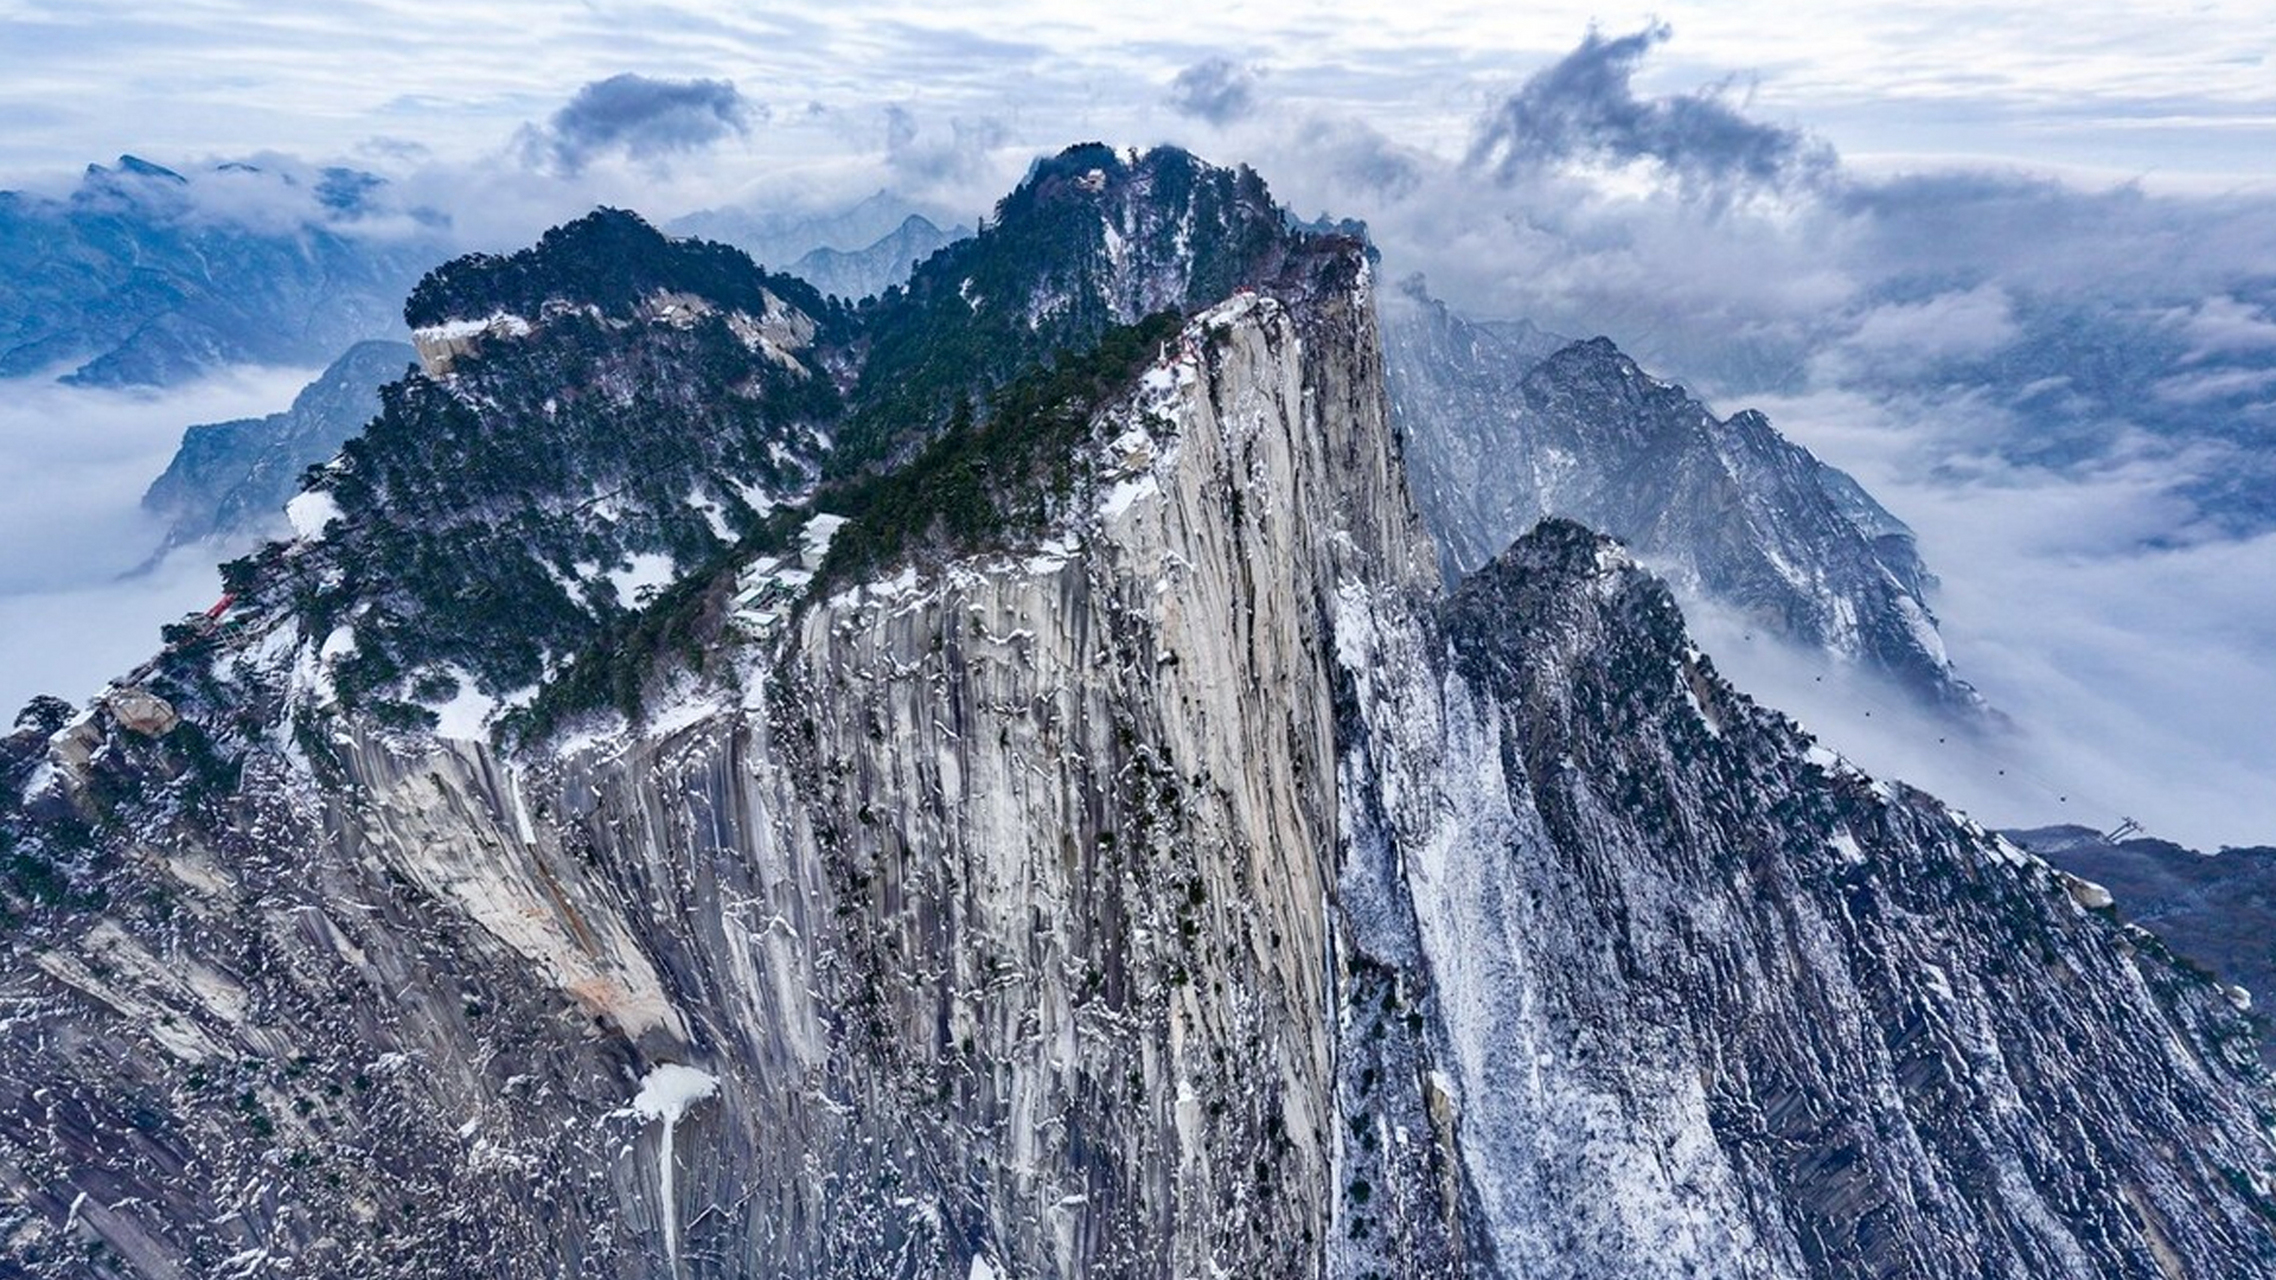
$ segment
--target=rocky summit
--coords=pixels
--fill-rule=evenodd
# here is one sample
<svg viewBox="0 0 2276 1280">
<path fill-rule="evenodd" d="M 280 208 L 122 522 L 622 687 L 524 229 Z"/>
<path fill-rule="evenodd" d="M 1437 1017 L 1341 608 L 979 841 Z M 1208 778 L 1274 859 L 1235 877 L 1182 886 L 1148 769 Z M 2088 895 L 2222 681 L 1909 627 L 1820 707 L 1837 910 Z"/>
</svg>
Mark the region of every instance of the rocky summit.
<svg viewBox="0 0 2276 1280">
<path fill-rule="evenodd" d="M 1863 669 L 1959 724 L 1983 727 L 1992 721 L 1979 694 L 1953 670 L 1927 598 L 1934 583 L 1909 529 L 1849 476 L 1781 436 L 1759 411 L 1719 418 L 1681 387 L 1652 377 L 1604 337 L 1571 343 L 1525 326 L 1487 325 L 1458 316 L 1411 279 L 1385 294 L 1382 307 L 1391 402 L 1409 445 L 1415 497 L 1437 538 L 1450 575 L 1475 569 L 1544 517 L 1569 517 L 1618 538 L 1690 601 L 1725 609 L 1757 628 L 1834 662 Z"/>
<path fill-rule="evenodd" d="M 293 500 L 299 535 L 230 567 L 231 598 L 85 709 L 36 705 L 0 751 L 0 1258 L 28 1276 L 1290 1276 L 2238 1276 L 2276 1272 L 2270 1092 L 2250 1027 L 2223 989 L 2108 912 L 2106 897 L 1914 790 L 1861 776 L 1719 677 L 1666 587 L 1617 543 L 1567 519 L 1538 523 L 1449 589 L 1415 503 L 1384 372 L 1375 271 L 1359 238 L 1296 227 L 1248 171 L 1085 145 L 1040 163 L 983 229 L 858 306 L 605 210 L 518 254 L 459 260 L 411 295 L 421 369 L 383 390 L 380 416 Z"/>
</svg>

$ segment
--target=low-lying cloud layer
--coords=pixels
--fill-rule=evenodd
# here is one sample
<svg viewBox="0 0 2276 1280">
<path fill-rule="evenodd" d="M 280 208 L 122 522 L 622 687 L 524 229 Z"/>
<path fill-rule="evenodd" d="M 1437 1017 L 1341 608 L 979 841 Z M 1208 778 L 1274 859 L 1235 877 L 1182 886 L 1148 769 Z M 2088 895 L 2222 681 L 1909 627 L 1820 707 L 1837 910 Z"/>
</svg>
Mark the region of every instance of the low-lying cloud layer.
<svg viewBox="0 0 2276 1280">
<path fill-rule="evenodd" d="M 1788 711 L 1867 769 L 1919 785 L 2000 826 L 2074 822 L 2107 830 L 2132 817 L 2157 835 L 2207 849 L 2276 839 L 2276 790 L 2266 785 L 2276 762 L 2264 711 L 2276 697 L 2276 535 L 2159 546 L 2149 540 L 2176 517 L 2157 470 L 2116 468 L 2089 480 L 2007 473 L 1955 483 L 1913 481 L 1887 464 L 1889 452 L 1906 448 L 1903 424 L 1874 419 L 1866 410 L 1837 437 L 1812 441 L 1822 453 L 1844 459 L 1876 494 L 1920 529 L 1925 557 L 1944 579 L 1936 603 L 1955 664 L 2013 719 L 2013 730 L 1976 738 L 1909 711 L 1903 699 L 1869 680 L 1779 648 L 1739 621 L 1700 613 L 1693 624 L 1727 673 L 1757 698 Z M 1808 404 L 1772 406 L 1787 421 L 1813 421 Z"/>
<path fill-rule="evenodd" d="M 1673 93 L 1640 90 L 1647 60 L 1671 35 L 1657 24 L 1619 37 L 1594 34 L 1487 109 L 1458 156 L 1407 145 L 1358 120 L 1266 109 L 1238 135 L 1284 198 L 1367 219 L 1392 273 L 1421 268 L 1433 289 L 1473 315 L 1527 318 L 1555 333 L 1611 336 L 1656 374 L 1688 383 L 1724 412 L 1758 405 L 1788 434 L 1854 474 L 1919 532 L 1956 662 L 2018 726 L 2008 737 L 1975 743 L 1905 715 L 1890 694 L 1774 650 L 1728 619 L 1699 620 L 1742 683 L 1789 707 L 1858 759 L 1945 792 L 1996 824 L 2139 817 L 2154 832 L 2208 846 L 2276 840 L 2276 739 L 2264 714 L 2276 695 L 2276 343 L 2276 198 L 2155 193 L 2131 184 L 2090 187 L 2017 171 L 1944 169 L 1888 176 L 1857 172 L 1803 129 L 1754 117 L 1728 79 Z"/>
<path fill-rule="evenodd" d="M 157 651 L 159 626 L 211 604 L 220 591 L 216 564 L 226 549 L 207 546 L 186 547 L 148 572 L 135 573 L 161 541 L 164 528 L 139 508 L 140 495 L 172 455 L 185 424 L 272 413 L 288 403 L 313 370 L 249 370 L 160 394 L 71 388 L 37 378 L 0 382 L 0 545 L 10 549 L 0 560 L 0 729 L 31 696 L 48 692 L 77 704 Z"/>
</svg>

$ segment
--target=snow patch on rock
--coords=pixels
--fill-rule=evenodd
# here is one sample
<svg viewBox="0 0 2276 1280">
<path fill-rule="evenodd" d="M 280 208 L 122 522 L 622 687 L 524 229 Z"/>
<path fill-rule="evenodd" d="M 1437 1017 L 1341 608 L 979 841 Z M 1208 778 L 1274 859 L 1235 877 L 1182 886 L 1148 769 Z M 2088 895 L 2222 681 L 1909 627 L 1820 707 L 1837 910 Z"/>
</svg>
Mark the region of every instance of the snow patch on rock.
<svg viewBox="0 0 2276 1280">
<path fill-rule="evenodd" d="M 636 552 L 628 555 L 624 564 L 609 571 L 608 578 L 614 586 L 619 600 L 627 607 L 638 607 L 673 581 L 676 575 L 676 566 L 671 556 L 662 553 Z"/>
<path fill-rule="evenodd" d="M 631 1105 L 634 1113 L 646 1119 L 660 1121 L 663 1126 L 659 1158 L 659 1213 L 664 1224 L 668 1259 L 676 1272 L 678 1253 L 675 1189 L 674 1135 L 677 1124 L 690 1106 L 717 1093 L 718 1079 L 703 1071 L 680 1064 L 663 1064 L 649 1071 Z"/>
<path fill-rule="evenodd" d="M 329 492 L 324 490 L 307 490 L 295 496 L 286 504 L 286 514 L 297 536 L 308 541 L 321 540 L 328 526 L 342 515 L 337 503 Z"/>
<path fill-rule="evenodd" d="M 472 675 L 461 668 L 453 666 L 445 669 L 457 681 L 457 692 L 447 701 L 429 706 L 439 719 L 434 732 L 443 737 L 472 741 L 483 740 L 486 736 L 489 719 L 498 707 L 497 701 L 480 692 Z"/>
<path fill-rule="evenodd" d="M 801 550 L 800 566 L 809 571 L 818 570 L 835 536 L 847 521 L 846 517 L 825 513 L 817 513 L 809 519 L 798 535 Z"/>
</svg>

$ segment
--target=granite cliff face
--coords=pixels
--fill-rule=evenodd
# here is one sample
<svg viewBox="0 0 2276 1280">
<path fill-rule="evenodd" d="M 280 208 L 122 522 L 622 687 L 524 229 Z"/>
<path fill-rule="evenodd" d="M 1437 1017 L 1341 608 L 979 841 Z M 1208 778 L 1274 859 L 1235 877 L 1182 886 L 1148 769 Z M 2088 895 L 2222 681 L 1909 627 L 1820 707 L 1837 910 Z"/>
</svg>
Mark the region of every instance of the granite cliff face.
<svg viewBox="0 0 2276 1280">
<path fill-rule="evenodd" d="M 1330 1003 L 1333 725 L 1325 702 L 1287 703 L 1280 690 L 1322 685 L 1326 586 L 1350 564 L 1425 572 L 1375 397 L 1372 320 L 1356 255 L 1327 249 L 1275 297 L 1250 296 L 1199 320 L 1085 432 L 1092 458 L 1040 541 L 775 608 L 812 567 L 769 556 L 736 567 L 710 642 L 733 658 L 628 729 L 503 755 L 487 743 L 397 727 L 341 704 L 342 669 L 372 649 L 351 603 L 314 628 L 299 583 L 410 612 L 448 607 L 353 587 L 348 552 L 403 521 L 401 507 L 340 490 L 406 472 L 385 420 L 323 490 L 334 507 L 303 541 L 247 568 L 245 605 L 56 741 L 12 741 L 10 852 L 39 860 L 50 902 L 26 894 L 18 978 L 63 1002 L 113 1008 L 119 1038 L 28 1058 L 8 1096 L 33 1109 L 63 1077 L 97 1089 L 63 1126 L 7 1131 L 19 1257 L 42 1270 L 81 1265 L 83 1222 L 120 1269 L 188 1273 L 259 1254 L 338 1274 L 963 1273 L 976 1257 L 1022 1271 L 1187 1273 L 1214 1262 L 1299 1270 L 1324 1247 L 1332 1156 Z M 388 394 L 492 401 L 501 357 L 537 362 L 552 339 L 532 322 Z M 703 1072 L 711 1091 L 647 1116 L 641 1086 L 670 1064 Z M 634 315 L 613 332 L 634 348 L 678 341 Z M 128 725 L 119 708 L 164 698 L 167 714 Z M 54 1016 L 11 1023 L 35 1045 Z M 403 480 L 429 507 L 452 495 Z"/>
<path fill-rule="evenodd" d="M 1505 1275 L 2258 1275 L 2274 1264 L 2266 1209 L 2267 1113 L 2249 1029 L 2216 986 L 2104 910 L 2108 899 L 1911 789 L 1858 776 L 1787 721 L 1734 692 L 1686 638 L 1671 593 L 1601 535 L 1550 520 L 1463 583 L 1430 625 L 1372 636 L 1360 702 L 1369 767 L 1347 776 L 1409 893 L 1417 927 L 1411 949 L 1390 962 L 1425 976 L 1441 1012 L 1439 1053 L 1485 1240 Z M 1449 657 L 1435 667 L 1396 659 L 1441 644 Z"/>
<path fill-rule="evenodd" d="M 2229 986 L 2231 1001 L 2245 1010 L 2259 1031 L 2263 1060 L 2276 1061 L 2276 1022 L 2271 1021 L 2266 1002 L 2276 990 L 2276 849 L 2268 846 L 2227 847 L 2207 854 L 2152 837 L 2127 838 L 2083 827 L 2061 826 L 2009 832 L 2012 838 L 2056 866 L 2108 891 L 2120 916 L 2153 932 L 2190 962 L 2208 967 L 2208 973 Z"/>
<path fill-rule="evenodd" d="M 2244 1026 L 2222 993 L 2078 902 L 2066 879 L 1916 794 L 1844 773 L 1713 675 L 1660 584 L 1580 527 L 1549 523 L 1444 599 L 1388 417 L 1369 268 L 1356 240 L 1290 234 L 1132 367 L 1063 362 L 1053 380 L 1008 382 L 978 424 L 951 422 L 908 464 L 942 480 L 993 467 L 996 525 L 966 526 L 947 504 L 900 542 L 874 476 L 782 482 L 778 514 L 619 627 L 596 616 L 583 639 L 654 635 L 634 707 L 592 708 L 498 744 L 476 721 L 428 724 L 343 695 L 339 674 L 365 642 L 348 612 L 312 625 L 306 594 L 388 511 L 356 504 L 248 569 L 244 602 L 73 722 L 0 742 L 8 926 L 0 938 L 0 1254 L 26 1274 L 195 1276 L 278 1266 L 320 1275 L 1388 1275 L 2252 1273 L 2270 1269 L 2268 1096 Z M 499 349 L 540 369 L 549 331 L 533 323 L 390 395 L 489 398 Z M 1040 469 L 992 434 L 1009 422 L 1069 433 L 1066 467 Z M 795 356 L 812 373 L 858 357 L 861 320 L 845 320 Z M 607 335 L 655 354 L 660 318 L 621 314 Z M 542 681 L 573 682 L 591 647 L 539 662 Z M 1087 155 L 1063 198 L 1094 197 Z M 833 543 L 868 538 L 861 574 Z"/>
</svg>

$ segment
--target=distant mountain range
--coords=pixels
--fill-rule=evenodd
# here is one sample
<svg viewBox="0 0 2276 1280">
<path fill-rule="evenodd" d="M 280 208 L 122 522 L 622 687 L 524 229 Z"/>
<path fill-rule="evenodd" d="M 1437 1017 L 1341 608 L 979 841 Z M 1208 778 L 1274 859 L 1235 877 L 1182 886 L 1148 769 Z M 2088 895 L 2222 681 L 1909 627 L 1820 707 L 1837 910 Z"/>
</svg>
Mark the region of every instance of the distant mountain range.
<svg viewBox="0 0 2276 1280">
<path fill-rule="evenodd" d="M 401 334 L 400 298 L 424 271 L 448 252 L 439 228 L 381 212 L 376 203 L 386 184 L 373 175 L 336 168 L 305 178 L 233 164 L 188 176 L 126 155 L 113 167 L 90 165 L 77 188 L 62 199 L 0 192 L 0 378 L 60 370 L 66 381 L 90 385 L 165 385 L 236 364 L 317 365 L 331 360 L 356 341 Z"/>
<path fill-rule="evenodd" d="M 375 340 L 355 344 L 297 395 L 288 410 L 258 418 L 190 426 L 168 467 L 143 496 L 143 507 L 167 522 L 168 534 L 157 554 L 215 536 L 276 536 L 287 532 L 284 505 L 299 490 L 305 468 L 329 460 L 380 411 L 379 387 L 401 377 L 416 355 L 407 343 Z"/>
<path fill-rule="evenodd" d="M 947 243 L 970 236 L 971 230 L 934 210 L 920 209 L 896 193 L 880 190 L 845 208 L 796 212 L 767 207 L 728 207 L 687 214 L 666 224 L 664 230 L 676 235 L 701 237 L 740 247 L 757 261 L 802 277 L 823 291 L 853 302 L 906 279 L 911 265 Z"/>
<path fill-rule="evenodd" d="M 970 229 L 961 226 L 946 232 L 921 215 L 912 214 L 892 232 L 859 249 L 816 248 L 793 261 L 788 271 L 826 293 L 853 301 L 875 295 L 906 280 L 914 266 L 948 244 L 969 237 Z"/>
</svg>

